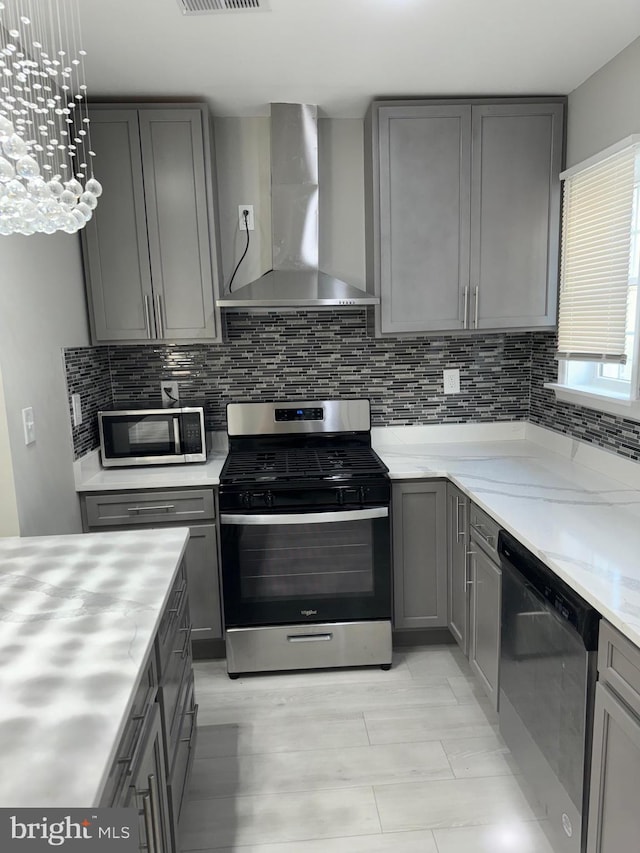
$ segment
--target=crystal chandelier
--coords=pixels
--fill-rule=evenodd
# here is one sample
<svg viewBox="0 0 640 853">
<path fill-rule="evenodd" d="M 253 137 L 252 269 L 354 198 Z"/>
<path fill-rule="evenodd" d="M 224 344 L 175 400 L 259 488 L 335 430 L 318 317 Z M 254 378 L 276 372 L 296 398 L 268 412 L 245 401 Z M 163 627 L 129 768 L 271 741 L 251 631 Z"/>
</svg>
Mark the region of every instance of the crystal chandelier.
<svg viewBox="0 0 640 853">
<path fill-rule="evenodd" d="M 82 228 L 91 217 L 103 188 L 93 175 L 89 116 L 87 108 L 84 62 L 86 52 L 82 46 L 78 0 L 0 0 L 0 235 L 65 232 L 73 233 Z"/>
</svg>

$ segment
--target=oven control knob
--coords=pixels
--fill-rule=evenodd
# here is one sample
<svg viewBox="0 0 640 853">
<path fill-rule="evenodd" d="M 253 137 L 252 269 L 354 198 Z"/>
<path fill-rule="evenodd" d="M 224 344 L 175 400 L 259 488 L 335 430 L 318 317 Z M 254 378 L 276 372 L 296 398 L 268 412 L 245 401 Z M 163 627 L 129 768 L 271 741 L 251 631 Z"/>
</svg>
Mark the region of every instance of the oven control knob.
<svg viewBox="0 0 640 853">
<path fill-rule="evenodd" d="M 360 486 L 359 490 L 359 494 L 360 504 L 364 504 L 369 489 L 363 486 Z"/>
<path fill-rule="evenodd" d="M 250 492 L 244 492 L 240 495 L 243 506 L 248 509 L 252 507 L 252 497 Z"/>
<path fill-rule="evenodd" d="M 273 507 L 274 501 L 274 497 L 272 492 L 271 491 L 267 491 L 264 496 L 264 498 L 266 506 L 270 508 Z"/>
<path fill-rule="evenodd" d="M 342 489 L 338 489 L 337 494 L 337 501 L 340 506 L 344 505 L 344 490 Z"/>
</svg>

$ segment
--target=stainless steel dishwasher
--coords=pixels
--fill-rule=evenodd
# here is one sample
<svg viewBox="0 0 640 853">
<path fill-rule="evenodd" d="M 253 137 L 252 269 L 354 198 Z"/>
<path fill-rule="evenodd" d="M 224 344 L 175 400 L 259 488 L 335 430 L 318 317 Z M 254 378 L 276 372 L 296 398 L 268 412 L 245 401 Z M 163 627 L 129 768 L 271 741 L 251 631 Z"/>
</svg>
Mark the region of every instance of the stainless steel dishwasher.
<svg viewBox="0 0 640 853">
<path fill-rule="evenodd" d="M 498 549 L 502 567 L 502 607 L 499 717 L 500 731 L 533 794 L 546 811 L 548 833 L 556 853 L 580 853 L 585 850 L 589 771 L 596 672 L 596 653 L 600 614 L 571 589 L 534 555 L 503 530 L 499 537 Z"/>
</svg>

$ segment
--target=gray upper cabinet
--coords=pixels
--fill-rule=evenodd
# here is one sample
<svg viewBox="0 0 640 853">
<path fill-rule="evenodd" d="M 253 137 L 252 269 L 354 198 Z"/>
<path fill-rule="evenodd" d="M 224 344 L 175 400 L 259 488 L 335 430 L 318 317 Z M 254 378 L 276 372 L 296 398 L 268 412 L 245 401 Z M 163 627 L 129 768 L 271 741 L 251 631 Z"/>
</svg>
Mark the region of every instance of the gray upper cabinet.
<svg viewBox="0 0 640 853">
<path fill-rule="evenodd" d="M 470 323 L 472 328 L 494 328 L 541 327 L 554 325 L 556 316 L 560 219 L 560 189 L 559 176 L 562 166 L 563 126 L 563 105 L 559 103 L 536 104 L 483 105 L 473 107 L 472 182 L 471 188 Z"/>
<path fill-rule="evenodd" d="M 379 284 L 383 331 L 397 333 L 462 328 L 464 307 L 460 297 L 468 277 L 469 225 L 469 173 L 471 142 L 471 108 L 467 106 L 434 106 L 420 107 L 385 107 L 379 110 L 379 195 L 380 199 L 379 242 Z"/>
<path fill-rule="evenodd" d="M 214 305 L 218 282 L 208 111 L 203 106 L 192 105 L 164 108 L 133 106 L 125 108 L 92 107 L 92 143 L 99 153 L 98 170 L 104 191 L 93 217 L 82 233 L 92 336 L 95 343 L 170 340 L 220 340 L 220 322 Z"/>
<path fill-rule="evenodd" d="M 91 114 L 92 143 L 100 154 L 97 166 L 104 191 L 93 217 L 81 232 L 93 339 L 97 341 L 145 341 L 150 335 L 149 316 L 144 310 L 152 298 L 151 277 L 146 226 L 145 202 L 137 110 L 97 110 Z"/>
<path fill-rule="evenodd" d="M 394 627 L 398 629 L 442 627 L 447 627 L 447 559 L 446 536 L 446 483 L 439 481 L 416 481 L 404 483 L 394 483 L 392 489 L 394 592 Z"/>
<path fill-rule="evenodd" d="M 557 98 L 544 102 L 540 99 L 490 101 L 483 99 L 444 101 L 375 101 L 368 112 L 365 126 L 367 207 L 367 279 L 370 287 L 382 301 L 376 313 L 376 334 L 552 327 L 556 321 L 560 211 L 560 173 L 563 160 L 565 98 Z"/>
</svg>

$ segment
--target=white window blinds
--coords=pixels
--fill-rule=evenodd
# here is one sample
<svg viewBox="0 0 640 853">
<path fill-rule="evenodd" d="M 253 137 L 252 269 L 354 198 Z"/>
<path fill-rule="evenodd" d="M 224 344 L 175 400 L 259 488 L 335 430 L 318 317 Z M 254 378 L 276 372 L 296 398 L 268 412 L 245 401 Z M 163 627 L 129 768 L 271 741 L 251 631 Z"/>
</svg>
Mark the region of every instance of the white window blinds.
<svg viewBox="0 0 640 853">
<path fill-rule="evenodd" d="M 631 137 L 619 145 L 559 176 L 565 180 L 564 198 L 560 297 L 557 357 L 561 359 L 625 362 L 625 328 L 626 324 L 634 186 L 637 181 L 638 137 Z"/>
</svg>

